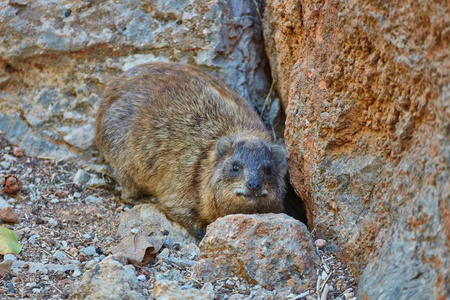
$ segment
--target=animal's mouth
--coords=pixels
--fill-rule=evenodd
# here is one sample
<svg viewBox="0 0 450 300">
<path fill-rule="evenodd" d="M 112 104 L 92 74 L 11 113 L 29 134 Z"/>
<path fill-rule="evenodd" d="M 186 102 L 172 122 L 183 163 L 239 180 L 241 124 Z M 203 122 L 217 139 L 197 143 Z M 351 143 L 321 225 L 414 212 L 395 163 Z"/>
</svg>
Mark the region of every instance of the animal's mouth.
<svg viewBox="0 0 450 300">
<path fill-rule="evenodd" d="M 255 191 L 240 189 L 236 189 L 235 188 L 234 193 L 236 196 L 240 196 L 252 199 L 263 197 L 265 197 L 267 194 L 268 196 L 268 191 L 264 189 L 259 191 Z"/>
</svg>

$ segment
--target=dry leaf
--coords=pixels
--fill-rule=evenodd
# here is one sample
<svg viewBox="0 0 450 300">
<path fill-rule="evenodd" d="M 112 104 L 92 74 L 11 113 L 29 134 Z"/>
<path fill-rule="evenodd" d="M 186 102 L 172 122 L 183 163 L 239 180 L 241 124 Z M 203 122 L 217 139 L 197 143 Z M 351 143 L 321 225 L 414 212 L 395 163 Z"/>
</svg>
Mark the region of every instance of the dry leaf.
<svg viewBox="0 0 450 300">
<path fill-rule="evenodd" d="M 12 175 L 6 175 L 6 176 L 2 181 L 3 190 L 5 193 L 12 194 L 16 194 L 20 191 L 21 183 L 16 176 Z"/>
<path fill-rule="evenodd" d="M 151 261 L 156 254 L 158 253 L 165 241 L 165 237 L 153 236 L 148 236 L 140 234 L 136 234 L 138 235 L 129 236 L 123 239 L 120 244 L 115 247 L 112 251 L 113 255 L 121 252 L 125 255 L 129 263 L 136 265 L 144 265 Z"/>
<path fill-rule="evenodd" d="M 13 261 L 11 260 L 7 260 L 0 263 L 0 277 L 4 277 L 9 271 L 10 270 L 12 265 L 13 265 Z"/>
</svg>

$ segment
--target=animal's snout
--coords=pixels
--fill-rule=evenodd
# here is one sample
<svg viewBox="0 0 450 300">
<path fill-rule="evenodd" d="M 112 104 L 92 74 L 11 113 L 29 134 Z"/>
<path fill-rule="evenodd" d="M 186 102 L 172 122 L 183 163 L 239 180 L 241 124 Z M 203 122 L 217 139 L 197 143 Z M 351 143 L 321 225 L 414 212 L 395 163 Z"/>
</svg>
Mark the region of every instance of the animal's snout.
<svg viewBox="0 0 450 300">
<path fill-rule="evenodd" d="M 248 181 L 247 181 L 246 185 L 248 189 L 252 190 L 253 191 L 258 191 L 261 187 L 261 181 L 258 179 L 252 179 Z"/>
</svg>

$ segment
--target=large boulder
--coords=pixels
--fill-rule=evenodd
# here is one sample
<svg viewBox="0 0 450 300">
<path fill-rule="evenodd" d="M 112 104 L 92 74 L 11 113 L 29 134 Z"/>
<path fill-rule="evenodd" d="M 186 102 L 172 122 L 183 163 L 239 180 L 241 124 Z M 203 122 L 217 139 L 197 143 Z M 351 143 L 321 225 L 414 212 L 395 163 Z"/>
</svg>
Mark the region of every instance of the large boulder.
<svg viewBox="0 0 450 300">
<path fill-rule="evenodd" d="M 0 129 L 13 144 L 24 143 L 22 147 L 29 155 L 55 157 L 66 157 L 68 149 L 81 154 L 90 153 L 94 142 L 94 119 L 102 92 L 106 82 L 123 71 L 139 64 L 155 61 L 172 61 L 196 64 L 222 78 L 244 97 L 261 106 L 270 88 L 270 73 L 265 55 L 258 6 L 261 1 L 203 1 L 199 0 L 113 1 L 73 1 L 67 0 L 53 1 L 11 0 L 0 3 L 0 19 L 8 21 L 0 23 Z"/>
<path fill-rule="evenodd" d="M 267 0 L 263 21 L 266 47 L 277 89 L 280 93 L 287 117 L 285 134 L 291 180 L 296 191 L 305 202 L 308 215 L 308 225 L 319 237 L 323 237 L 337 245 L 338 254 L 359 278 L 359 295 L 368 299 L 444 299 L 449 284 L 450 202 L 450 100 L 448 70 L 450 48 L 447 29 L 448 1 L 374 1 L 295 0 L 279 1 Z"/>
<path fill-rule="evenodd" d="M 314 246 L 312 237 L 303 223 L 284 214 L 272 214 L 250 215 L 236 214 L 217 219 L 214 223 L 209 225 L 205 236 L 200 244 L 200 253 L 199 260 L 195 268 L 195 273 L 205 281 L 210 281 L 237 276 L 246 280 L 250 283 L 260 285 L 266 289 L 289 292 L 300 293 L 315 287 L 317 275 L 316 270 L 320 261 L 317 251 Z"/>
</svg>

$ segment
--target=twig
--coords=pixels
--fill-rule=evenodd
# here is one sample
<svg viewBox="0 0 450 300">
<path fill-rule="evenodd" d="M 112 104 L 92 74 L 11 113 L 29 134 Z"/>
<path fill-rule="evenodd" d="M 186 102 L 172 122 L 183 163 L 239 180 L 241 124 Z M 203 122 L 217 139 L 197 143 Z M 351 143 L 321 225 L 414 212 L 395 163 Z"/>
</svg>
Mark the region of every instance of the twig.
<svg viewBox="0 0 450 300">
<path fill-rule="evenodd" d="M 319 270 L 317 270 L 317 278 L 316 289 L 317 299 L 320 300 L 320 288 L 321 280 L 321 276 L 319 276 Z"/>
<path fill-rule="evenodd" d="M 321 292 L 324 288 L 328 280 L 332 274 L 333 273 L 333 269 L 328 275 L 325 280 L 322 284 L 321 288 L 320 289 Z"/>
<path fill-rule="evenodd" d="M 261 13 L 258 5 L 256 1 L 257 0 L 253 0 L 254 3 L 259 17 L 262 22 L 261 18 L 262 19 Z"/>
<path fill-rule="evenodd" d="M 267 95 L 263 105 L 263 109 L 262 110 L 261 115 L 263 115 L 267 106 L 268 106 L 268 102 L 274 86 L 274 82 L 273 80 L 268 94 Z"/>
<path fill-rule="evenodd" d="M 325 300 L 327 299 L 327 295 L 329 291 L 330 286 L 327 284 L 326 284 L 325 288 L 321 296 L 320 300 Z"/>
</svg>

